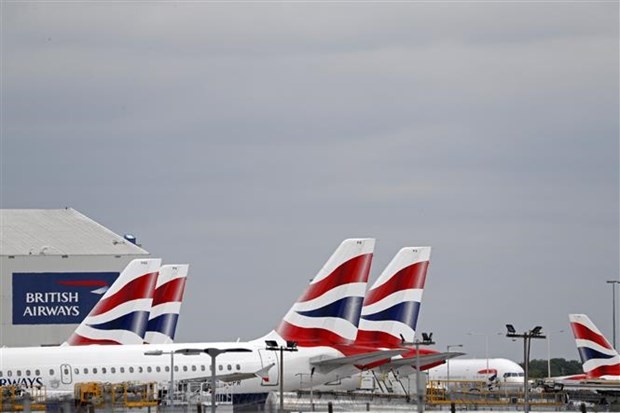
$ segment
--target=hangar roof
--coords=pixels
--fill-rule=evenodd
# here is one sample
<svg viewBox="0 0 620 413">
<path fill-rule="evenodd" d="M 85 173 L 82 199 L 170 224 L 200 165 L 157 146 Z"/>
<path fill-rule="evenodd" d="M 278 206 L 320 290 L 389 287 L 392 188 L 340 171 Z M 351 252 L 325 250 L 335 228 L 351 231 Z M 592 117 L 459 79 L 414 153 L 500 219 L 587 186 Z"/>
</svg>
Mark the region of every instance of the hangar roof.
<svg viewBox="0 0 620 413">
<path fill-rule="evenodd" d="M 62 209 L 0 209 L 0 256 L 33 255 L 149 255 L 147 251 L 130 242 L 72 208 Z"/>
</svg>

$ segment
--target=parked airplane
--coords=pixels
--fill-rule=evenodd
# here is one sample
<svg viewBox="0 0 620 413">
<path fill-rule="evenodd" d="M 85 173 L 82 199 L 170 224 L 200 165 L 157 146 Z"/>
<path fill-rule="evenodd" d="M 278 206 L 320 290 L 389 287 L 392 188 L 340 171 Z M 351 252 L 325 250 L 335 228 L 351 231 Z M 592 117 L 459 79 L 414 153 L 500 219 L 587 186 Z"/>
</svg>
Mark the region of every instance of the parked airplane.
<svg viewBox="0 0 620 413">
<path fill-rule="evenodd" d="M 175 334 L 182 301 L 186 283 L 186 279 L 188 272 L 189 265 L 165 265 L 160 268 L 159 274 L 144 338 L 145 342 L 151 344 L 164 344 L 173 342 Z"/>
<path fill-rule="evenodd" d="M 160 259 L 137 259 L 131 261 L 69 338 L 65 344 L 72 346 L 95 344 L 141 344 L 143 341 L 161 261 Z"/>
<path fill-rule="evenodd" d="M 570 314 L 569 319 L 581 360 L 584 373 L 566 376 L 553 377 L 543 380 L 541 384 L 548 390 L 584 390 L 595 391 L 602 394 L 610 394 L 617 397 L 620 392 L 620 356 L 609 342 L 587 315 L 581 314 Z"/>
<path fill-rule="evenodd" d="M 571 328 L 573 332 L 583 367 L 584 375 L 578 376 L 574 376 L 572 380 L 579 379 L 620 380 L 620 356 L 587 315 L 583 314 L 570 314 L 569 317 Z"/>
<path fill-rule="evenodd" d="M 372 368 L 380 365 L 383 370 L 398 369 L 401 374 L 413 374 L 413 366 L 419 361 L 422 370 L 441 364 L 448 358 L 460 355 L 463 353 L 441 353 L 432 349 L 419 348 L 419 352 L 411 345 L 415 340 L 415 332 L 430 259 L 431 247 L 407 247 L 401 249 L 387 266 L 366 294 L 363 305 L 360 323 L 356 341 L 356 345 L 365 345 L 377 348 L 405 348 L 406 352 L 391 359 L 363 367 Z"/>
<path fill-rule="evenodd" d="M 418 316 L 430 258 L 431 247 L 407 247 L 401 249 L 386 267 L 370 289 L 366 293 L 363 304 L 360 322 L 355 345 L 378 349 L 395 349 L 404 350 L 404 354 L 388 359 L 384 359 L 365 365 L 357 364 L 361 372 L 318 387 L 319 390 L 355 390 L 368 381 L 374 381 L 378 378 L 371 370 L 380 370 L 382 375 L 394 369 L 405 375 L 411 374 L 416 363 L 416 349 L 402 343 L 414 340 Z M 441 363 L 448 358 L 460 355 L 463 353 L 442 353 L 420 347 L 419 358 L 421 371 Z"/>
<path fill-rule="evenodd" d="M 445 364 L 434 367 L 428 370 L 429 381 L 465 381 L 469 382 L 474 381 L 485 381 L 487 385 L 492 386 L 497 385 L 501 386 L 506 385 L 523 385 L 524 381 L 524 370 L 520 365 L 513 361 L 501 358 L 492 358 L 488 359 L 457 359 L 451 360 Z M 448 367 L 449 369 L 449 378 L 448 375 Z"/>
<path fill-rule="evenodd" d="M 261 339 L 245 342 L 193 343 L 150 345 L 147 352 L 144 345 L 108 346 L 71 346 L 32 348 L 0 348 L 0 385 L 17 384 L 24 386 L 45 386 L 49 395 L 72 394 L 74 382 L 114 381 L 168 382 L 171 372 L 168 357 L 155 357 L 149 354 L 176 354 L 174 371 L 176 380 L 210 378 L 210 357 L 204 353 L 192 356 L 194 350 L 213 351 L 240 350 L 244 353 L 224 353 L 218 356 L 215 367 L 217 378 L 223 381 L 232 381 L 232 393 L 268 393 L 283 380 L 285 391 L 298 388 L 297 374 L 313 374 L 319 382 L 328 382 L 339 376 L 341 371 L 356 363 L 366 364 L 400 354 L 402 350 L 382 351 L 364 351 L 344 345 L 356 337 L 356 325 L 372 258 L 375 239 L 349 239 L 342 243 L 312 281 L 304 293 L 287 314 L 278 328 Z M 280 353 L 286 360 L 283 366 L 284 376 L 279 376 L 279 359 L 276 351 L 268 350 L 266 340 L 275 341 L 276 348 L 288 346 L 293 351 Z M 112 306 L 117 297 L 113 295 L 98 304 L 100 314 Z M 300 344 L 296 347 L 292 346 L 293 339 Z"/>
</svg>

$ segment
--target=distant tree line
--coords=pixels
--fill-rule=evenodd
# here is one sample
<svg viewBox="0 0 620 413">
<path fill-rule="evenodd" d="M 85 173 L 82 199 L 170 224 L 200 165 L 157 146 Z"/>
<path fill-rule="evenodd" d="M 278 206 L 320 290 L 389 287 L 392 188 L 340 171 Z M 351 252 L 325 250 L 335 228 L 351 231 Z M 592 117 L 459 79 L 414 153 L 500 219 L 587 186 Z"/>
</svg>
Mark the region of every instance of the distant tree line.
<svg viewBox="0 0 620 413">
<path fill-rule="evenodd" d="M 563 358 L 551 358 L 551 377 L 578 374 L 583 373 L 581 362 L 576 360 L 567 360 Z M 533 360 L 530 360 L 529 367 L 529 377 L 533 379 L 538 378 L 544 378 L 548 376 L 548 361 L 545 359 L 537 359 Z M 523 363 L 518 363 L 523 367 Z"/>
</svg>

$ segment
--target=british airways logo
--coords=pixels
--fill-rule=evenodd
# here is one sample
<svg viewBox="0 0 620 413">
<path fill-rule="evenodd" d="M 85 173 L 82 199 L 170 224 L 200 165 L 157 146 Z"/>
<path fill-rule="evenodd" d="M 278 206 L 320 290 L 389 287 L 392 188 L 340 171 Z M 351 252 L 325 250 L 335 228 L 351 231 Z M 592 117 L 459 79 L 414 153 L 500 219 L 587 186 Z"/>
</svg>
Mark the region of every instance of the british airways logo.
<svg viewBox="0 0 620 413">
<path fill-rule="evenodd" d="M 0 377 L 0 386 L 17 385 L 26 387 L 41 386 L 43 385 L 43 381 L 42 377 L 38 376 L 36 377 L 30 377 L 10 378 Z"/>
<path fill-rule="evenodd" d="M 81 322 L 99 300 L 101 296 L 116 279 L 120 273 L 13 273 L 13 324 L 73 324 Z"/>
</svg>

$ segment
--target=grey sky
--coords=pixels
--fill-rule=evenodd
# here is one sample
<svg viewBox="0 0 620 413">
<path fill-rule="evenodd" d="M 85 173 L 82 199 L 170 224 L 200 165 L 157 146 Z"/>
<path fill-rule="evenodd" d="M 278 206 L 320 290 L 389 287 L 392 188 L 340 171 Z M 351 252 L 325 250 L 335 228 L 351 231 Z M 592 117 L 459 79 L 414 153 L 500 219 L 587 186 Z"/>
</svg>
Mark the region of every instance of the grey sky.
<svg viewBox="0 0 620 413">
<path fill-rule="evenodd" d="M 434 247 L 418 330 L 433 331 L 439 347 L 462 342 L 470 355 L 484 357 L 484 339 L 466 334 L 502 332 L 507 321 L 521 330 L 540 324 L 553 333 L 552 350 L 561 357 L 578 358 L 568 323 L 568 312 L 587 313 L 611 338 L 611 290 L 604 280 L 619 278 L 619 46 L 618 2 L 504 2 L 384 3 L 36 2 L 2 2 L 2 164 L 1 203 L 3 208 L 52 208 L 71 206 L 117 232 L 134 232 L 147 250 L 169 262 L 189 262 L 191 274 L 178 332 L 178 340 L 201 341 L 256 338 L 274 327 L 342 238 L 365 236 L 378 238 L 371 283 L 401 246 L 430 245 Z M 489 339 L 490 354 L 520 360 L 521 346 L 498 335 Z M 533 344 L 533 357 L 546 357 L 546 345 Z"/>
</svg>

